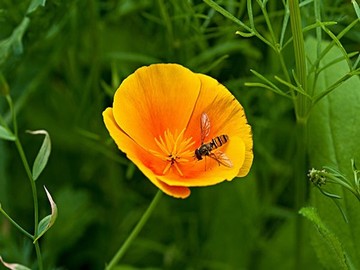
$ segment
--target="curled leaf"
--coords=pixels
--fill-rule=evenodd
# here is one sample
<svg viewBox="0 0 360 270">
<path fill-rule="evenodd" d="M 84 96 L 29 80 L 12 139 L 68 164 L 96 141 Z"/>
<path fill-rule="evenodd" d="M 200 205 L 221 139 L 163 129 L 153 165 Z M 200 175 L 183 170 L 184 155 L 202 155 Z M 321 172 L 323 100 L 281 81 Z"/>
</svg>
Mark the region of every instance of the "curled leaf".
<svg viewBox="0 0 360 270">
<path fill-rule="evenodd" d="M 0 65 L 1 65 L 7 60 L 9 56 L 13 53 L 17 55 L 21 54 L 23 52 L 23 48 L 22 39 L 25 32 L 30 22 L 30 20 L 28 17 L 24 17 L 22 21 L 13 31 L 11 35 L 7 38 L 0 41 Z"/>
<path fill-rule="evenodd" d="M 357 2 L 355 1 L 357 0 L 353 0 L 351 1 L 355 10 L 356 14 L 358 18 L 359 20 L 360 18 L 360 8 Z"/>
<path fill-rule="evenodd" d="M 318 187 L 321 193 L 328 197 L 332 199 L 341 199 L 341 196 L 328 192 L 324 190 L 320 187 Z"/>
<path fill-rule="evenodd" d="M 26 131 L 29 133 L 35 135 L 42 134 L 40 135 L 45 135 L 42 145 L 36 157 L 33 165 L 32 174 L 34 181 L 36 180 L 44 169 L 48 161 L 49 155 L 50 157 L 51 148 L 51 144 L 50 137 L 47 131 L 45 130 L 38 130 L 34 131 Z"/>
<path fill-rule="evenodd" d="M 31 269 L 22 265 L 15 263 L 8 263 L 3 260 L 1 256 L 0 257 L 0 261 L 6 268 L 14 270 L 31 270 Z"/>
<path fill-rule="evenodd" d="M 47 0 L 32 0 L 28 8 L 27 13 L 28 14 L 34 12 L 39 6 L 43 6 L 44 8 L 46 1 Z"/>
<path fill-rule="evenodd" d="M 243 37 L 248 38 L 255 36 L 255 33 L 253 32 L 249 32 L 237 31 L 234 33 Z"/>
<path fill-rule="evenodd" d="M 16 138 L 12 132 L 5 128 L 6 127 L 0 126 L 0 139 L 8 140 L 11 141 L 15 141 Z"/>
<path fill-rule="evenodd" d="M 47 231 L 52 227 L 56 220 L 58 213 L 57 207 L 52 197 L 46 188 L 47 187 L 44 187 L 45 191 L 51 206 L 51 214 L 42 219 L 39 223 L 36 237 L 33 242 L 35 243 L 40 237 L 44 235 L 46 231 Z"/>
</svg>

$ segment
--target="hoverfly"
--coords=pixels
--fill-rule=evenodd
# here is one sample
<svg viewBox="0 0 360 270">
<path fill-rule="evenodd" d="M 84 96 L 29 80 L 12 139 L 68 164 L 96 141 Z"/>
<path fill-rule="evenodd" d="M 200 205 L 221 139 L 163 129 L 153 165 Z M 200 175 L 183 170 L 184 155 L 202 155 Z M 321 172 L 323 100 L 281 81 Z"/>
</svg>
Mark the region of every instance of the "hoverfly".
<svg viewBox="0 0 360 270">
<path fill-rule="evenodd" d="M 200 147 L 195 150 L 195 156 L 198 160 L 202 160 L 202 158 L 208 156 L 212 158 L 218 162 L 218 163 L 230 168 L 233 167 L 232 161 L 228 158 L 226 154 L 217 149 L 228 141 L 229 139 L 228 135 L 222 135 L 214 137 L 210 142 L 204 144 L 205 138 L 209 135 L 210 131 L 210 120 L 207 114 L 203 112 L 200 119 L 201 137 L 201 143 Z"/>
</svg>

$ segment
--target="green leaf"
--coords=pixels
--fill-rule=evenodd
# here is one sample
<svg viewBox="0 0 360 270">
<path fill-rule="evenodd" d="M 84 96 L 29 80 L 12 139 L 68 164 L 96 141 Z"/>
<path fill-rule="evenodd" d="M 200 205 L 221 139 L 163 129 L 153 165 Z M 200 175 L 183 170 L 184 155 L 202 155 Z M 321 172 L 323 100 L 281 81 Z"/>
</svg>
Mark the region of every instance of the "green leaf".
<svg viewBox="0 0 360 270">
<path fill-rule="evenodd" d="M 212 8 L 224 16 L 232 21 L 245 29 L 249 32 L 252 32 L 251 28 L 238 19 L 229 12 L 223 8 L 215 2 L 211 0 L 204 0 L 204 2 L 210 6 Z"/>
<path fill-rule="evenodd" d="M 257 77 L 261 80 L 265 82 L 267 84 L 258 83 L 254 83 L 248 82 L 244 84 L 247 86 L 258 87 L 262 87 L 270 90 L 280 95 L 285 97 L 290 98 L 290 96 L 285 93 L 273 83 L 264 76 L 256 71 L 251 69 L 250 71 Z"/>
<path fill-rule="evenodd" d="M 2 73 L 0 71 L 0 95 L 2 95 L 7 96 L 9 93 L 10 92 L 8 83 L 7 82 Z"/>
<path fill-rule="evenodd" d="M 252 37 L 256 34 L 253 32 L 247 32 L 239 31 L 239 30 L 234 33 L 243 37 L 248 38 Z"/>
<path fill-rule="evenodd" d="M 0 66 L 6 61 L 12 50 L 15 54 L 20 54 L 23 52 L 22 39 L 23 36 L 30 22 L 29 18 L 25 17 L 20 24 L 15 28 L 10 37 L 1 41 L 0 42 Z"/>
<path fill-rule="evenodd" d="M 260 226 L 254 226 L 258 219 L 260 212 L 260 206 L 255 181 L 249 181 L 247 182 L 238 181 L 230 183 L 234 185 L 220 185 L 213 189 L 206 190 L 201 193 L 198 207 L 205 210 L 201 214 L 203 222 L 208 224 L 206 229 L 208 237 L 205 242 L 198 238 L 196 242 L 191 242 L 196 245 L 200 244 L 205 255 L 204 259 L 209 261 L 207 267 L 199 267 L 203 269 L 244 269 L 248 259 L 255 247 L 257 238 L 259 234 Z M 230 247 L 236 246 L 237 243 L 246 243 L 240 252 L 231 249 Z M 238 206 L 236 209 L 237 214 L 233 214 L 234 209 L 234 205 Z M 223 198 L 219 200 L 212 200 L 216 197 Z M 197 238 L 188 237 L 190 241 Z M 228 233 L 237 231 L 239 233 Z M 214 265 L 222 265 L 217 267 Z"/>
<path fill-rule="evenodd" d="M 31 269 L 22 265 L 14 263 L 7 263 L 3 260 L 1 256 L 0 257 L 0 261 L 6 268 L 14 270 L 31 270 Z"/>
<path fill-rule="evenodd" d="M 52 227 L 55 222 L 57 218 L 58 212 L 57 207 L 50 194 L 46 188 L 44 186 L 45 191 L 51 206 L 51 214 L 42 219 L 39 223 L 36 237 L 33 242 L 35 243 L 38 239 L 42 236 Z"/>
<path fill-rule="evenodd" d="M 99 215 L 99 210 L 92 206 L 92 201 L 89 193 L 83 189 L 82 190 L 78 189 L 75 190 L 67 186 L 58 188 L 56 195 L 56 202 L 62 213 L 57 217 L 54 229 L 50 229 L 46 234 L 46 239 L 41 243 L 44 250 L 51 250 L 51 256 L 55 258 L 60 256 L 65 252 L 73 247 L 86 236 L 86 234 L 93 224 L 97 222 Z M 79 213 L 81 213 L 81 218 L 79 218 Z M 68 222 L 72 220 L 77 222 Z M 66 241 L 62 240 L 66 239 Z"/>
<path fill-rule="evenodd" d="M 127 61 L 132 62 L 144 64 L 150 64 L 154 63 L 161 62 L 161 60 L 151 56 L 145 54 L 129 52 L 128 51 L 124 52 L 122 51 L 121 51 L 114 53 L 116 52 L 108 53 L 106 56 L 106 58 L 108 58 L 112 60 L 114 59 L 123 61 Z"/>
<path fill-rule="evenodd" d="M 16 138 L 13 133 L 4 127 L 2 126 L 0 126 L 0 139 L 2 139 L 11 141 L 15 141 L 16 139 Z"/>
<path fill-rule="evenodd" d="M 44 8 L 46 1 L 47 0 L 32 0 L 28 8 L 27 13 L 28 14 L 36 10 L 39 6 L 43 6 Z"/>
<path fill-rule="evenodd" d="M 358 18 L 359 20 L 360 18 L 360 10 L 359 6 L 356 1 L 357 0 L 351 0 L 352 3 L 354 7 L 356 14 Z"/>
<path fill-rule="evenodd" d="M 317 212 L 315 208 L 311 207 L 304 207 L 298 212 L 301 214 L 314 224 L 317 230 L 318 243 L 316 244 L 319 245 L 314 248 L 319 252 L 330 252 L 325 256 L 329 256 L 332 260 L 331 264 L 327 264 L 332 267 L 330 268 L 337 269 L 348 269 L 346 262 L 346 257 L 342 245 L 338 239 L 326 226 L 322 221 Z"/>
<path fill-rule="evenodd" d="M 47 131 L 43 130 L 39 130 L 35 131 L 26 131 L 29 133 L 35 135 L 42 134 L 40 135 L 45 135 L 42 145 L 36 157 L 33 165 L 32 174 L 34 181 L 36 180 L 44 169 L 48 161 L 49 155 L 50 157 L 51 148 L 51 144 L 50 137 Z"/>
<path fill-rule="evenodd" d="M 360 160 L 360 130 L 359 126 L 360 120 L 360 80 L 358 76 L 354 76 L 342 83 L 321 99 L 312 109 L 308 123 L 308 139 L 310 167 L 319 168 L 326 166 L 333 168 L 345 175 L 348 179 L 352 179 L 351 159 Z M 338 239 L 347 255 L 347 263 L 355 269 L 360 269 L 360 204 L 352 194 L 339 186 L 326 185 L 326 189 L 329 193 L 336 194 L 342 197 L 337 202 L 346 215 L 348 222 L 347 224 L 343 218 L 342 214 L 332 200 L 314 188 L 311 192 L 311 202 L 315 206 L 322 221 L 326 226 Z M 327 68 L 321 71 L 316 80 L 312 72 L 308 77 L 309 81 L 308 85 L 313 85 L 314 96 L 319 95 L 334 85 L 350 71 L 348 63 L 345 59 L 341 61 L 334 61 L 344 56 L 342 50 L 335 45 L 324 55 L 320 52 L 321 58 L 318 69 Z M 324 267 L 328 268 L 333 261 L 329 247 L 321 244 L 319 238 L 313 233 L 312 238 L 314 243 L 317 247 L 316 252 Z M 317 63 L 317 41 L 314 37 L 306 40 L 306 49 L 309 62 L 308 63 L 309 70 L 313 70 L 311 63 Z M 322 42 L 320 47 L 322 51 L 329 47 L 330 42 Z"/>
</svg>

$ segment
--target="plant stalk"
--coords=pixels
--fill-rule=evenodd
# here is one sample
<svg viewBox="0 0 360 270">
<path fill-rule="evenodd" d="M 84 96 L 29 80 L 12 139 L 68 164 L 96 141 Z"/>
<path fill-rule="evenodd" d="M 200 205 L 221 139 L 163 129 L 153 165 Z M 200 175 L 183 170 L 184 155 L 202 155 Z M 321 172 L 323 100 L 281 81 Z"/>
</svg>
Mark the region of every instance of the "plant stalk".
<svg viewBox="0 0 360 270">
<path fill-rule="evenodd" d="M 3 210 L 0 204 L 0 211 L 9 221 L 11 223 L 19 230 L 25 235 L 29 238 L 33 240 L 34 239 L 33 235 L 32 235 L 29 233 L 24 229 L 14 220 L 4 211 L 4 208 Z"/>
<path fill-rule="evenodd" d="M 109 270 L 113 269 L 124 255 L 127 250 L 131 244 L 137 236 L 146 223 L 159 201 L 162 195 L 162 191 L 158 190 L 158 191 L 147 209 L 144 213 L 139 221 L 126 240 L 123 244 L 119 249 L 110 262 L 106 267 L 105 270 Z"/>
<path fill-rule="evenodd" d="M 301 19 L 300 9 L 298 0 L 289 0 L 290 19 L 293 38 L 294 54 L 296 69 L 296 75 L 299 82 L 302 88 L 307 92 L 307 72 L 306 63 L 305 46 L 302 28 Z M 297 121 L 306 121 L 310 105 L 309 100 L 306 96 L 300 94 L 296 98 L 295 105 L 295 109 Z"/>
<path fill-rule="evenodd" d="M 306 173 L 307 169 L 306 165 L 307 145 L 306 126 L 308 114 L 310 107 L 310 100 L 306 95 L 299 93 L 294 100 L 296 119 L 296 139 L 297 145 L 295 162 L 294 166 L 295 172 L 295 210 L 298 211 L 304 206 L 306 199 L 306 189 L 307 185 Z M 305 46 L 302 27 L 300 9 L 298 0 L 289 0 L 289 6 L 291 27 L 293 39 L 294 53 L 295 63 L 296 67 L 295 71 L 296 77 L 301 88 L 308 94 L 307 79 L 306 57 L 305 52 Z M 296 221 L 295 252 L 295 265 L 294 269 L 303 269 L 303 252 L 305 244 L 304 226 L 304 222 L 301 215 L 297 215 Z"/>
<path fill-rule="evenodd" d="M 27 160 L 21 143 L 19 139 L 18 132 L 17 124 L 16 115 L 11 97 L 7 94 L 6 98 L 8 102 L 10 109 L 12 117 L 13 123 L 14 134 L 16 138 L 15 143 L 17 149 L 24 167 L 28 178 L 29 179 L 32 192 L 33 199 L 34 215 L 34 232 L 33 241 L 37 236 L 38 231 L 39 215 L 37 191 L 35 182 L 33 178 L 31 170 Z M 41 270 L 43 269 L 43 265 L 42 258 L 38 241 L 34 243 L 37 256 L 38 268 Z"/>
<path fill-rule="evenodd" d="M 294 160 L 295 178 L 294 176 L 295 184 L 295 212 L 299 211 L 305 204 L 306 198 L 307 181 L 306 176 L 307 168 L 306 164 L 307 164 L 306 156 L 307 152 L 307 131 L 305 122 L 299 121 L 296 125 L 296 157 Z M 296 217 L 295 254 L 295 269 L 303 269 L 303 253 L 305 245 L 304 224 L 304 220 L 302 216 L 298 214 Z"/>
</svg>

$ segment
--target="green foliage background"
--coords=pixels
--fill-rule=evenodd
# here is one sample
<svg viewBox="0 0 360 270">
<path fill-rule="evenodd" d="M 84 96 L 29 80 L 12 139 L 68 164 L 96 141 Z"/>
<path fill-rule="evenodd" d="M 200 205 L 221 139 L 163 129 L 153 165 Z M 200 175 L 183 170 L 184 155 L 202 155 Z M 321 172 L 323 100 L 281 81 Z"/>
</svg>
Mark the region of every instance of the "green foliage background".
<svg viewBox="0 0 360 270">
<path fill-rule="evenodd" d="M 249 123 L 253 126 L 255 160 L 250 174 L 245 178 L 205 188 L 193 188 L 191 196 L 184 201 L 164 196 L 147 224 L 124 257 L 118 269 L 266 269 L 316 269 L 320 267 L 338 269 L 339 265 L 353 269 L 360 267 L 358 226 L 360 222 L 359 202 L 340 188 L 333 192 L 341 192 L 349 223 L 345 222 L 335 203 L 308 185 L 306 204 L 317 208 L 324 223 L 320 225 L 311 214 L 305 214 L 311 222 L 298 214 L 299 209 L 294 199 L 296 195 L 296 118 L 292 101 L 259 87 L 246 87 L 244 82 L 258 82 L 259 78 L 249 70 L 255 70 L 274 82 L 274 75 L 283 75 L 278 55 L 255 37 L 245 38 L 234 33 L 243 29 L 202 1 L 129 0 L 25 1 L 0 0 L 0 70 L 7 82 L 16 108 L 19 132 L 28 159 L 31 165 L 41 145 L 41 137 L 26 135 L 25 130 L 45 129 L 49 132 L 52 144 L 51 156 L 46 168 L 37 181 L 41 218 L 51 211 L 46 196 L 40 187 L 45 185 L 57 203 L 59 214 L 55 224 L 40 241 L 46 269 L 103 269 L 144 212 L 156 192 L 156 188 L 117 150 L 102 122 L 102 110 L 111 105 L 113 94 L 122 80 L 140 66 L 161 62 L 180 63 L 194 71 L 209 74 L 227 86 L 244 107 Z M 312 166 L 334 166 L 351 177 L 350 158 L 359 158 L 359 80 L 355 77 L 349 82 L 330 94 L 311 111 L 308 129 L 308 162 L 304 171 L 300 172 L 304 177 Z M 33 224 L 32 196 L 21 161 L 13 143 L 0 140 L 0 204 L 24 228 L 31 231 Z M 35 254 L 32 243 L 17 231 L 4 217 L 0 215 L 0 255 L 7 261 L 20 263 L 36 269 Z M 290 26 L 283 32 L 284 1 L 253 1 L 253 20 L 258 31 L 270 40 L 267 18 L 277 38 L 283 33 L 286 40 L 291 36 Z M 319 0 L 322 20 L 338 22 L 328 28 L 336 35 L 358 17 L 350 1 Z M 225 0 L 216 2 L 237 18 L 249 24 L 248 1 Z M 305 33 L 308 61 L 312 62 L 316 57 L 315 51 L 330 42 L 331 38 L 324 33 L 320 42 L 313 28 Z M 359 25 L 355 25 L 340 41 L 347 53 L 359 50 L 360 39 Z M 324 89 L 340 71 L 346 72 L 346 59 L 340 59 L 338 65 L 323 76 L 316 89 Z M 314 24 L 317 18 L 311 1 L 303 1 L 301 12 L 303 26 Z M 327 239 L 337 239 L 335 245 L 349 261 L 343 264 L 329 255 Z M 296 67 L 292 43 L 282 51 L 289 72 Z M 5 98 L 0 98 L 0 113 L 10 126 L 11 116 Z M 321 66 L 343 56 L 335 48 Z M 303 220 L 302 241 L 298 242 L 296 227 L 299 217 Z M 264 16 L 258 3 L 267 3 L 268 17 Z M 301 267 L 297 259 L 302 252 Z M 323 237 L 328 231 L 330 238 Z"/>
</svg>

